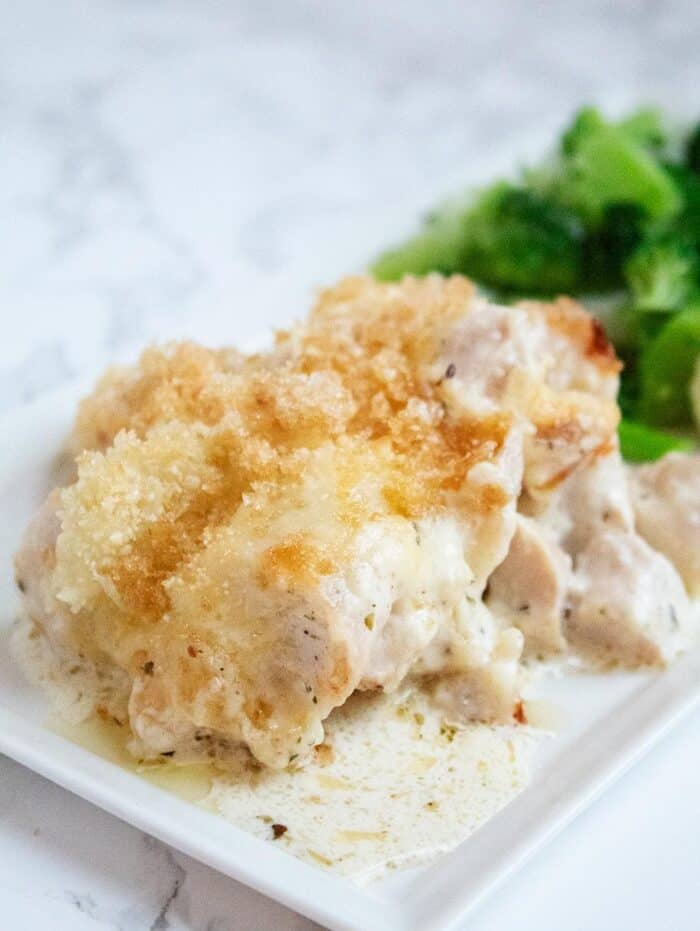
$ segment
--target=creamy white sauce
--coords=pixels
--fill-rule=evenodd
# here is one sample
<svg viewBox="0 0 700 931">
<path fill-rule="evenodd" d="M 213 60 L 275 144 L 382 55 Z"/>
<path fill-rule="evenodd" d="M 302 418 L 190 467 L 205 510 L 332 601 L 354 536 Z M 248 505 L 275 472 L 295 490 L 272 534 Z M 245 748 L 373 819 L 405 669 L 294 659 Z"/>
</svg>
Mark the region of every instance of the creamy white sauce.
<svg viewBox="0 0 700 931">
<path fill-rule="evenodd" d="M 527 783 L 532 751 L 538 738 L 529 728 L 474 725 L 458 729 L 446 724 L 425 695 L 416 690 L 392 695 L 355 695 L 343 708 L 333 714 L 326 725 L 328 751 L 322 750 L 316 761 L 298 771 L 261 771 L 248 779 L 226 776 L 216 778 L 206 802 L 231 822 L 309 862 L 364 881 L 376 878 L 388 870 L 425 862 L 456 846 L 517 794 Z"/>
<path fill-rule="evenodd" d="M 57 656 L 43 637 L 30 636 L 30 625 L 19 624 L 13 638 L 13 652 L 34 681 L 48 691 L 55 713 L 49 724 L 54 731 L 160 787 L 220 815 L 237 826 L 309 862 L 366 883 L 392 869 L 424 863 L 456 846 L 515 796 L 527 784 L 532 752 L 540 736 L 536 730 L 522 726 L 497 727 L 475 724 L 459 728 L 445 723 L 442 715 L 419 688 L 403 690 L 393 695 L 358 693 L 326 721 L 326 740 L 311 763 L 298 770 L 273 771 L 248 763 L 236 771 L 208 762 L 180 765 L 170 761 L 141 763 L 128 752 L 129 728 L 97 717 L 92 710 L 104 697 L 104 684 L 87 665 L 69 674 L 66 657 Z"/>
</svg>

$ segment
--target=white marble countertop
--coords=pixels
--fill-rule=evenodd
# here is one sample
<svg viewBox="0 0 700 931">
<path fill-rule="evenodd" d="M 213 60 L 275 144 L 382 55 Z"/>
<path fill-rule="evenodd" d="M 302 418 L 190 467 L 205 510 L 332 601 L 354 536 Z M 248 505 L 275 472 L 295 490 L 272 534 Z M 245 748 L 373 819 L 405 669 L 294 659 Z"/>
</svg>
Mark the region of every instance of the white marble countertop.
<svg viewBox="0 0 700 931">
<path fill-rule="evenodd" d="M 344 3 L 316 0 L 138 2 L 134 0 L 25 0 L 0 5 L 0 210 L 4 223 L 0 267 L 0 410 L 19 405 L 150 340 L 189 335 L 205 340 L 244 341 L 258 333 L 260 319 L 283 323 L 303 311 L 313 287 L 355 267 L 409 224 L 416 210 L 469 174 L 471 164 L 504 164 L 536 126 L 546 136 L 584 99 L 623 103 L 652 97 L 685 110 L 698 106 L 697 72 L 700 5 L 649 0 L 466 3 L 419 0 Z M 4 929 L 74 931 L 300 931 L 313 926 L 0 757 L 0 882 Z M 695 716 L 482 909 L 469 927 L 484 929 L 696 929 L 700 924 L 696 891 L 700 846 L 700 815 L 696 787 L 700 758 L 700 714 Z"/>
</svg>

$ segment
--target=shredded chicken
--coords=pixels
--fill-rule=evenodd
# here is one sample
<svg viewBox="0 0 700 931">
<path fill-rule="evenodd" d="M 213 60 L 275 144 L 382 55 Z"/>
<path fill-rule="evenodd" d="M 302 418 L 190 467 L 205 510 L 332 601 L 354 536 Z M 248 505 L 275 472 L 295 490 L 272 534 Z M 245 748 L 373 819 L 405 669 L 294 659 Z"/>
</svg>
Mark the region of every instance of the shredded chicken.
<svg viewBox="0 0 700 931">
<path fill-rule="evenodd" d="M 135 368 L 110 371 L 81 405 L 73 437 L 78 469 L 75 483 L 53 493 L 29 530 L 16 564 L 30 618 L 51 642 L 96 664 L 114 664 L 130 681 L 127 712 L 138 754 L 185 754 L 245 746 L 262 762 L 275 768 L 302 761 L 323 738 L 323 721 L 356 690 L 394 690 L 408 675 L 421 680 L 452 718 L 510 722 L 518 704 L 523 641 L 530 655 L 575 648 L 608 661 L 652 663 L 668 661 L 683 640 L 655 607 L 639 614 L 641 593 L 612 610 L 609 625 L 589 616 L 600 600 L 593 577 L 612 552 L 636 593 L 651 567 L 684 632 L 690 623 L 672 566 L 636 537 L 616 442 L 618 362 L 592 318 L 571 301 L 504 307 L 489 304 L 464 278 L 431 277 L 389 285 L 353 277 L 322 293 L 308 320 L 279 337 L 271 352 L 249 357 L 185 344 L 147 351 Z"/>
</svg>

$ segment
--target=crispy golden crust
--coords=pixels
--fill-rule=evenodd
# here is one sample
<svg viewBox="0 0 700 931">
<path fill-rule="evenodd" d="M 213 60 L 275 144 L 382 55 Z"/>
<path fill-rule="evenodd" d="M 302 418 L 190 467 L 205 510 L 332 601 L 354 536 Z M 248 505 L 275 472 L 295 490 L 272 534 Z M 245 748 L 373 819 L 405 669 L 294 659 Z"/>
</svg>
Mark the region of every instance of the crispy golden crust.
<svg viewBox="0 0 700 931">
<path fill-rule="evenodd" d="M 300 446 L 331 433 L 365 432 L 373 436 L 387 435 L 391 415 L 405 409 L 412 399 L 434 400 L 435 391 L 418 376 L 419 368 L 432 360 L 439 348 L 440 327 L 460 317 L 474 296 L 474 286 L 464 278 L 441 279 L 436 276 L 426 279 L 407 279 L 399 286 L 380 285 L 367 278 L 349 278 L 322 293 L 308 323 L 298 330 L 278 334 L 276 355 L 244 358 L 231 351 L 213 351 L 189 342 L 145 350 L 135 369 L 111 369 L 81 404 L 74 431 L 75 449 L 106 449 L 120 430 L 129 429 L 142 437 L 153 425 L 173 420 L 213 425 L 233 409 L 238 410 L 256 433 L 267 435 L 272 445 L 289 444 Z"/>
<path fill-rule="evenodd" d="M 137 367 L 131 369 L 111 368 L 100 379 L 95 388 L 80 404 L 73 433 L 73 444 L 76 454 L 84 449 L 106 449 L 122 429 L 130 429 L 142 437 L 152 425 L 170 420 L 199 421 L 208 424 L 216 423 L 223 415 L 222 401 L 210 387 L 216 376 L 234 370 L 239 362 L 237 354 L 230 351 L 215 351 L 187 342 L 159 348 L 149 348 L 142 354 Z"/>
<path fill-rule="evenodd" d="M 499 453 L 512 419 L 503 413 L 481 418 L 449 417 L 436 386 L 423 374 L 439 350 L 440 328 L 463 314 L 474 293 L 465 279 L 410 281 L 392 289 L 360 278 L 348 279 L 321 296 L 308 324 L 300 331 L 280 335 L 275 355 L 230 361 L 230 355 L 188 344 L 145 352 L 136 371 L 109 373 L 81 406 L 75 431 L 76 443 L 107 451 L 106 459 L 85 454 L 80 462 L 81 481 L 64 496 L 67 524 L 73 513 L 89 508 L 100 494 L 115 496 L 115 482 L 131 456 L 139 462 L 132 467 L 142 477 L 150 471 L 155 481 L 168 477 L 160 513 L 141 527 L 140 513 L 117 515 L 113 534 L 118 541 L 128 536 L 128 546 L 108 547 L 100 558 L 100 574 L 106 574 L 126 611 L 156 617 L 169 609 L 164 583 L 201 546 L 204 535 L 231 518 L 243 497 L 266 483 L 279 488 L 299 482 L 312 451 L 327 442 L 355 438 L 344 451 L 338 493 L 343 502 L 342 520 L 356 526 L 369 515 L 366 503 L 358 499 L 357 444 L 365 446 L 360 468 L 368 470 L 367 452 L 381 473 L 382 505 L 388 512 L 416 518 L 445 504 L 445 494 L 457 494 L 470 467 Z M 503 506 L 502 489 L 485 485 L 477 502 L 470 496 L 464 506 L 488 509 Z M 301 546 L 305 558 L 291 561 L 314 565 L 298 539 L 269 554 L 271 572 L 282 556 Z M 198 426 L 193 430 L 155 428 L 170 421 Z M 110 449 L 109 445 L 123 428 L 131 432 Z M 192 465 L 192 471 L 181 468 L 181 461 Z"/>
<path fill-rule="evenodd" d="M 112 533 L 115 539 L 128 538 L 128 546 L 107 547 L 100 555 L 100 569 L 127 612 L 154 617 L 169 610 L 166 582 L 201 547 L 205 536 L 231 519 L 244 498 L 264 489 L 298 485 L 316 449 L 327 443 L 347 442 L 337 469 L 342 523 L 357 527 L 372 511 L 356 494 L 360 469 L 380 472 L 381 502 L 387 513 L 416 518 L 446 505 L 478 513 L 504 506 L 502 487 L 483 485 L 477 493 L 463 488 L 465 475 L 474 464 L 491 461 L 500 451 L 514 418 L 504 410 L 489 415 L 449 414 L 443 399 L 440 380 L 429 381 L 427 373 L 440 352 L 445 331 L 468 312 L 476 293 L 467 279 L 431 277 L 386 286 L 365 278 L 349 278 L 322 293 L 308 321 L 296 330 L 279 334 L 273 354 L 246 358 L 189 344 L 146 350 L 136 370 L 109 372 L 80 407 L 75 433 L 75 446 L 107 450 L 107 457 L 83 456 L 79 484 L 65 494 L 64 506 L 68 528 L 73 514 L 87 511 L 100 495 L 111 495 L 131 456 L 140 461 L 132 469 L 167 485 L 160 511 L 144 524 L 140 514 L 117 513 Z M 518 399 L 510 408 L 527 414 L 536 427 L 535 443 L 569 443 L 588 432 L 595 438 L 589 453 L 608 447 L 616 424 L 616 407 L 575 392 L 558 393 L 526 378 L 512 384 Z M 615 373 L 619 365 L 588 315 L 573 302 L 563 299 L 551 305 L 528 303 L 522 307 L 541 316 L 581 354 L 607 373 Z M 282 565 L 318 566 L 299 535 L 269 554 L 269 572 L 282 571 Z M 552 486 L 577 466 L 573 460 L 545 482 Z M 190 425 L 188 430 L 158 427 L 171 422 Z M 110 448 L 116 436 L 126 428 L 131 434 Z"/>
</svg>

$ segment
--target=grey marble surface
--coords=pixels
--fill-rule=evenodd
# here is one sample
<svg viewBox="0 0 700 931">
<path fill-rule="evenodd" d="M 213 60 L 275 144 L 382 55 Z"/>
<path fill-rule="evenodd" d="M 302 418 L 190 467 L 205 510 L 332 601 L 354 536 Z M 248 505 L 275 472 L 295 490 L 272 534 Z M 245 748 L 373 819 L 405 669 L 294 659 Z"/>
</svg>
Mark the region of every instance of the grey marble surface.
<svg viewBox="0 0 700 931">
<path fill-rule="evenodd" d="M 0 411 L 26 402 L 72 378 L 134 353 L 145 341 L 185 336 L 241 344 L 303 312 L 313 288 L 361 265 L 437 197 L 540 146 L 580 101 L 600 100 L 617 107 L 641 99 L 655 99 L 686 112 L 697 107 L 700 4 L 643 0 L 568 2 L 475 2 L 280 0 L 162 2 L 127 0 L 27 0 L 0 4 Z M 7 760 L 0 760 L 0 885 L 3 896 L 3 928 L 142 931 L 290 931 L 311 925 L 96 810 Z M 673 928 L 698 928 L 698 908 L 685 895 L 699 858 L 700 812 L 678 759 L 697 773 L 700 723 L 696 718 L 636 774 L 578 826 L 482 913 L 474 928 L 657 928 L 670 913 Z M 639 891 L 621 897 L 611 878 L 623 868 L 619 859 L 608 861 L 610 824 L 619 835 L 623 866 Z M 644 857 L 647 837 L 674 846 L 673 870 Z M 652 778 L 658 806 L 644 805 L 651 792 Z"/>
</svg>

